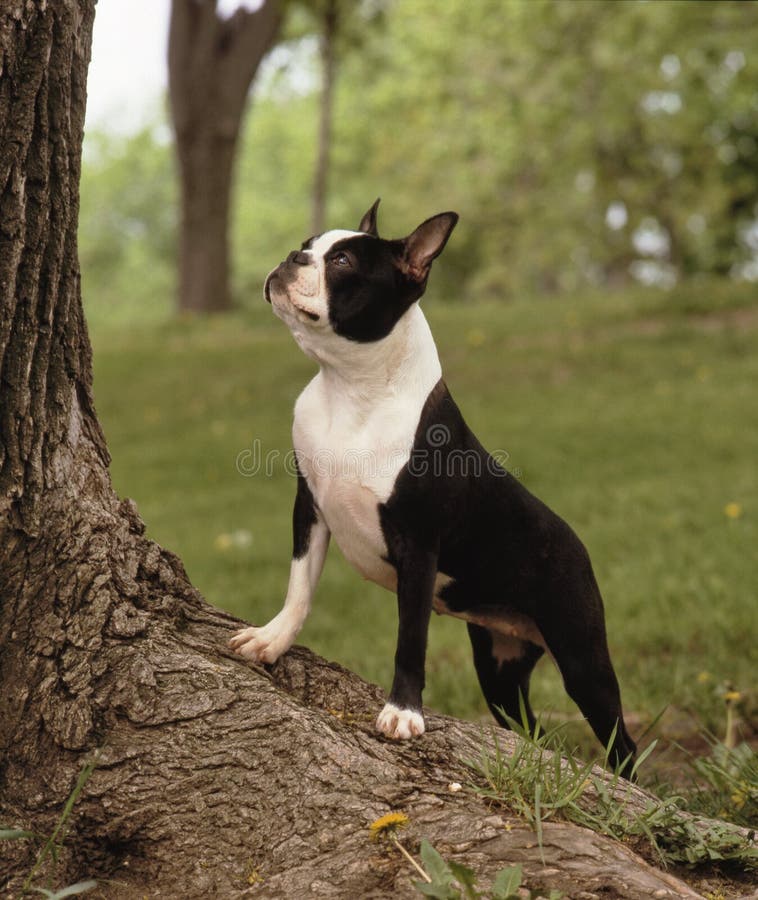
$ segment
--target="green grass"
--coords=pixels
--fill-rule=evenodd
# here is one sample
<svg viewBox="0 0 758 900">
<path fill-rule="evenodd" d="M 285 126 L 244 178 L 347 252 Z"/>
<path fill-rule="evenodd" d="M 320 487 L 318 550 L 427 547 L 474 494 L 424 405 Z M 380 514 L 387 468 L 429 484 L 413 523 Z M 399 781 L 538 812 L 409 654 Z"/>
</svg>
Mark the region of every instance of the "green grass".
<svg viewBox="0 0 758 900">
<path fill-rule="evenodd" d="M 724 733 L 723 684 L 732 683 L 749 702 L 755 672 L 758 521 L 758 290 L 725 285 L 678 289 L 671 293 L 626 292 L 612 296 L 455 306 L 435 304 L 433 286 L 424 306 L 436 336 L 448 385 L 473 429 L 488 448 L 508 451 L 508 465 L 526 485 L 571 523 L 590 551 L 605 600 L 610 641 L 627 709 L 649 722 L 665 705 L 692 712 L 701 726 Z M 152 537 L 183 557 L 190 576 L 210 602 L 260 624 L 279 610 L 287 585 L 294 481 L 281 459 L 290 448 L 291 413 L 295 398 L 315 370 L 263 302 L 231 316 L 116 327 L 98 323 L 94 336 L 96 401 L 113 456 L 112 473 L 117 492 L 135 498 Z M 394 598 L 353 572 L 333 547 L 301 642 L 388 688 L 397 626 Z M 439 710 L 468 717 L 485 715 L 462 622 L 433 617 L 428 658 L 426 703 Z M 533 679 L 534 707 L 564 715 L 576 713 L 550 663 L 542 662 Z M 263 454 L 280 452 L 270 475 L 241 476 L 235 460 L 257 442 Z"/>
<path fill-rule="evenodd" d="M 718 861 L 733 863 L 736 870 L 746 873 L 758 867 L 758 855 L 753 832 L 746 833 L 729 821 L 698 822 L 690 815 L 685 798 L 669 794 L 661 799 L 635 800 L 629 783 L 615 773 L 610 782 L 597 776 L 592 763 L 577 762 L 575 750 L 567 740 L 562 725 L 531 734 L 514 723 L 524 739 L 509 752 L 503 753 L 496 742 L 494 750 L 483 750 L 480 760 L 470 760 L 469 764 L 479 777 L 474 789 L 489 800 L 504 805 L 532 826 L 542 851 L 544 822 L 562 819 L 623 841 L 642 841 L 661 863 L 711 864 Z M 743 763 L 751 754 L 746 744 L 738 755 L 724 748 L 703 766 L 703 771 L 724 771 L 735 766 L 747 776 Z M 655 747 L 654 742 L 640 756 L 634 768 L 635 772 Z M 600 764 L 607 768 L 612 741 L 609 741 Z"/>
</svg>

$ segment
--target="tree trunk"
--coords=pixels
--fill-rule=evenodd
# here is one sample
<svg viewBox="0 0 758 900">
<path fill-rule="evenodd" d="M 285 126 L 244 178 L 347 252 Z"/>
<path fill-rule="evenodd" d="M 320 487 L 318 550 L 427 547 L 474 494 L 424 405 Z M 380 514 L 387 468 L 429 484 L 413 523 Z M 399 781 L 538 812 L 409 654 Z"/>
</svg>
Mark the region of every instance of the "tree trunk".
<svg viewBox="0 0 758 900">
<path fill-rule="evenodd" d="M 338 7 L 337 0 L 327 0 L 322 15 L 322 32 L 320 38 L 320 57 L 322 78 L 316 167 L 314 172 L 312 227 L 312 234 L 321 234 L 325 229 L 325 221 L 327 190 L 332 134 L 333 108 L 333 92 L 335 76 L 335 46 L 338 24 Z"/>
<path fill-rule="evenodd" d="M 178 307 L 184 311 L 218 311 L 230 308 L 229 269 L 229 228 L 233 167 L 241 124 L 250 85 L 264 55 L 273 42 L 282 22 L 279 0 L 268 0 L 254 13 L 240 7 L 230 19 L 223 19 L 216 13 L 216 0 L 172 0 L 168 55 L 170 107 L 175 133 L 179 172 L 181 212 L 180 223 Z"/>
<path fill-rule="evenodd" d="M 0 13 L 0 361 L 0 823 L 50 835 L 85 761 L 97 756 L 98 765 L 75 806 L 58 865 L 39 874 L 59 886 L 89 877 L 100 879 L 99 897 L 412 897 L 414 873 L 397 851 L 368 842 L 367 824 L 390 809 L 402 809 L 412 821 L 404 843 L 413 851 L 421 837 L 489 878 L 501 866 L 521 861 L 529 887 L 557 887 L 574 897 L 698 897 L 685 883 L 654 868 L 621 844 L 569 824 L 544 825 L 544 860 L 532 830 L 501 809 L 492 808 L 469 788 L 451 794 L 450 783 L 472 781 L 465 759 L 478 756 L 494 737 L 479 727 L 430 714 L 424 739 L 396 745 L 376 736 L 372 724 L 382 701 L 379 689 L 297 647 L 269 671 L 246 664 L 224 648 L 236 620 L 208 606 L 190 584 L 179 560 L 147 538 L 133 502 L 116 498 L 109 481 L 107 449 L 92 405 L 90 348 L 82 314 L 76 244 L 80 155 L 94 0 L 33 0 Z M 38 848 L 32 842 L 0 841 L 0 889 L 15 897 Z M 518 739 L 503 732 L 498 737 L 506 753 Z M 643 803 L 646 795 L 630 787 L 630 803 Z"/>
</svg>

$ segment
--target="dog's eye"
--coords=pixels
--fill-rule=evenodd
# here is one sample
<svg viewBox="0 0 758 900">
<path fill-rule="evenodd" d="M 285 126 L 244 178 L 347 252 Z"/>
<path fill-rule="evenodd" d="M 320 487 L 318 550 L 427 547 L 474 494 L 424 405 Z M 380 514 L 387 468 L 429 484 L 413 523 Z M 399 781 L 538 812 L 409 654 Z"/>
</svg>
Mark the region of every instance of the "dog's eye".
<svg viewBox="0 0 758 900">
<path fill-rule="evenodd" d="M 331 261 L 338 266 L 350 266 L 350 260 L 347 254 L 343 252 L 339 252 L 333 256 Z"/>
</svg>

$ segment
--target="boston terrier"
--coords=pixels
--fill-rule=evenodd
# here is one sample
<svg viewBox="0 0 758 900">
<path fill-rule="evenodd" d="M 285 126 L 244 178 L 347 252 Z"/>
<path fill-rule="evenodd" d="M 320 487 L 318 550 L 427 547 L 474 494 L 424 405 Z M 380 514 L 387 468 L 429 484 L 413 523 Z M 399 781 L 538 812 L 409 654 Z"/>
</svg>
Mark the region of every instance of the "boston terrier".
<svg viewBox="0 0 758 900">
<path fill-rule="evenodd" d="M 266 626 L 242 628 L 229 643 L 242 658 L 272 664 L 291 647 L 307 616 L 331 537 L 361 575 L 397 593 L 399 623 L 393 685 L 375 726 L 388 738 L 405 739 L 423 734 L 422 697 L 428 627 L 432 610 L 466 621 L 479 682 L 497 722 L 522 721 L 522 706 L 531 729 L 536 722 L 527 696 L 532 669 L 546 651 L 559 668 L 567 690 L 605 747 L 611 742 L 609 761 L 628 776 L 632 773 L 636 748 L 625 727 L 618 685 L 607 647 L 602 600 L 586 550 L 571 528 L 494 460 L 468 428 L 445 383 L 433 337 L 418 302 L 424 292 L 433 260 L 442 252 L 459 217 L 450 211 L 429 218 L 404 239 L 385 240 L 377 234 L 377 199 L 356 230 L 332 230 L 307 240 L 268 275 L 263 293 L 302 350 L 319 364 L 319 371 L 296 400 L 293 435 L 298 474 L 293 519 L 294 547 L 285 606 Z"/>
</svg>

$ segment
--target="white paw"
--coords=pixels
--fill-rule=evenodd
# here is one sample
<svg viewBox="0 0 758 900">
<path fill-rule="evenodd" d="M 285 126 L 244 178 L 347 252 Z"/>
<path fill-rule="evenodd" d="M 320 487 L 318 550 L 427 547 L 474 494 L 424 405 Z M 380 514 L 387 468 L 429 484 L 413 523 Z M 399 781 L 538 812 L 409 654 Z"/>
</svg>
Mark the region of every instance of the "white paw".
<svg viewBox="0 0 758 900">
<path fill-rule="evenodd" d="M 401 709 L 388 701 L 376 720 L 376 729 L 391 739 L 403 740 L 423 734 L 425 730 L 424 719 L 420 712 L 409 709 Z"/>
<path fill-rule="evenodd" d="M 230 640 L 229 645 L 234 652 L 247 659 L 254 662 L 272 664 L 291 647 L 293 638 L 285 631 L 276 626 L 273 620 L 268 625 L 261 627 L 248 627 L 237 632 Z"/>
</svg>

